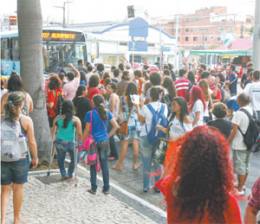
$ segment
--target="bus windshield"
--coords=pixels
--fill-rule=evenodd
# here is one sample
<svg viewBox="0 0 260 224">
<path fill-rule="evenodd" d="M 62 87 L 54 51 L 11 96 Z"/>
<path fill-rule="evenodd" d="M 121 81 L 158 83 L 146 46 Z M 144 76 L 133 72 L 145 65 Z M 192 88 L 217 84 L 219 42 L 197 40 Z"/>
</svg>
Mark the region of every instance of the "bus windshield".
<svg viewBox="0 0 260 224">
<path fill-rule="evenodd" d="M 69 63 L 77 64 L 77 61 L 80 59 L 85 60 L 87 56 L 86 47 L 85 43 L 70 42 L 70 43 L 59 42 L 55 42 L 51 41 L 52 42 L 44 42 L 43 45 L 43 53 L 44 69 L 44 73 L 53 72 L 58 72 L 61 68 L 65 66 Z"/>
</svg>

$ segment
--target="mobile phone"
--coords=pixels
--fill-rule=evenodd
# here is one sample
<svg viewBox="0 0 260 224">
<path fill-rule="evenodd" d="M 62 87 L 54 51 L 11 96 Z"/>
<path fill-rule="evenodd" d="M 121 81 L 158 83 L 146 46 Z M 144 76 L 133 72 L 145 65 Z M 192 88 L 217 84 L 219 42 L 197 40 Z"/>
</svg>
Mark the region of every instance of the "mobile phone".
<svg viewBox="0 0 260 224">
<path fill-rule="evenodd" d="M 131 101 L 135 104 L 139 104 L 140 100 L 140 99 L 139 95 L 133 94 L 135 95 L 130 95 Z"/>
</svg>

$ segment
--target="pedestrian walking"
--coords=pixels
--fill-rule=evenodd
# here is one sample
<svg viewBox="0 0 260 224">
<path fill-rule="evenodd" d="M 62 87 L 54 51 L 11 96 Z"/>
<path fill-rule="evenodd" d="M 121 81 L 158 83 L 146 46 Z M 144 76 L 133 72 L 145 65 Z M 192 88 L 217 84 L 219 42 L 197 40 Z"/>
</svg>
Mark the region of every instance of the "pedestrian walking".
<svg viewBox="0 0 260 224">
<path fill-rule="evenodd" d="M 120 99 L 116 92 L 117 92 L 117 85 L 113 82 L 107 85 L 107 93 L 109 94 L 109 98 L 108 102 L 109 106 L 109 110 L 110 110 L 114 118 L 118 121 L 119 115 L 120 103 Z M 111 136 L 109 140 L 110 148 L 110 154 L 108 159 L 111 160 L 117 160 L 118 158 L 118 151 L 114 136 Z M 109 130 L 111 130 L 111 125 L 109 125 Z"/>
<path fill-rule="evenodd" d="M 186 133 L 192 130 L 192 123 L 188 115 L 188 111 L 187 104 L 184 98 L 182 97 L 175 97 L 173 100 L 172 105 L 172 109 L 173 113 L 169 116 L 169 123 L 167 128 L 165 128 L 161 126 L 156 127 L 166 133 L 169 137 L 168 141 L 173 141 L 184 135 Z"/>
<path fill-rule="evenodd" d="M 255 118 L 260 122 L 260 71 L 254 71 L 252 77 L 253 75 L 253 82 L 249 84 L 245 87 L 244 92 L 250 97 L 251 101 L 251 106 L 253 110 Z"/>
<path fill-rule="evenodd" d="M 92 135 L 94 139 L 96 145 L 96 149 L 101 167 L 103 179 L 103 190 L 102 190 L 104 194 L 108 194 L 110 186 L 109 183 L 108 155 L 109 145 L 109 137 L 115 134 L 116 131 L 119 126 L 116 121 L 112 116 L 111 112 L 105 110 L 104 102 L 105 104 L 104 98 L 100 95 L 95 95 L 93 98 L 94 108 L 90 111 L 86 113 L 85 119 L 85 123 L 86 123 L 84 132 L 83 137 L 83 141 L 86 140 L 87 136 Z M 97 189 L 96 176 L 97 175 L 96 164 L 90 165 L 90 176 L 91 188 L 87 191 L 92 194 L 96 194 Z M 108 122 L 113 126 L 111 130 L 108 134 Z"/>
<path fill-rule="evenodd" d="M 75 156 L 76 145 L 76 141 L 82 142 L 82 130 L 81 123 L 79 118 L 73 115 L 73 103 L 69 100 L 63 102 L 62 107 L 61 115 L 59 115 L 54 119 L 53 123 L 52 134 L 52 138 L 56 147 L 58 164 L 60 171 L 62 181 L 63 180 L 69 179 L 73 177 L 73 173 L 75 168 L 75 160 L 78 160 Z M 67 152 L 70 157 L 70 162 L 69 167 L 67 172 L 65 166 L 65 159 Z"/>
<path fill-rule="evenodd" d="M 179 150 L 174 159 L 175 163 L 172 161 L 167 161 L 173 168 L 165 171 L 165 176 L 155 185 L 160 189 L 164 196 L 167 204 L 167 223 L 171 224 L 201 223 L 205 224 L 214 223 L 231 223 L 242 224 L 239 206 L 237 201 L 231 193 L 233 190 L 233 179 L 232 166 L 229 157 L 229 145 L 227 141 L 216 129 L 205 126 L 200 126 L 195 128 L 190 132 L 185 135 Z"/>
<path fill-rule="evenodd" d="M 5 114 L 1 121 L 1 223 L 5 223 L 7 206 L 9 200 L 9 196 L 11 189 L 13 192 L 13 201 L 14 223 L 19 224 L 20 222 L 20 216 L 23 200 L 24 185 L 27 181 L 29 168 L 29 153 L 26 138 L 28 139 L 28 144 L 32 159 L 31 162 L 33 168 L 36 168 L 38 164 L 37 147 L 34 135 L 33 123 L 30 117 L 23 114 L 22 109 L 24 105 L 25 93 L 15 91 L 9 93 L 7 99 L 5 106 Z"/>
<path fill-rule="evenodd" d="M 67 80 L 68 81 L 64 84 L 63 89 L 64 99 L 66 100 L 70 100 L 72 101 L 76 94 L 77 89 L 80 84 L 80 73 L 72 64 L 68 64 L 68 67 L 73 71 L 71 71 L 66 74 Z"/>
<path fill-rule="evenodd" d="M 201 89 L 199 86 L 193 86 L 191 90 L 190 97 L 189 107 L 190 115 L 192 119 L 192 123 L 193 127 L 199 126 L 204 124 L 203 118 L 204 120 L 204 113 L 206 106 L 205 100 Z"/>
<path fill-rule="evenodd" d="M 84 122 L 84 118 L 86 113 L 91 110 L 91 104 L 89 100 L 88 98 L 87 100 L 87 94 L 86 87 L 84 86 L 79 86 L 77 90 L 75 98 L 74 97 L 73 102 L 75 109 L 75 115 L 80 119 L 82 127 L 83 130 L 85 126 Z"/>
<path fill-rule="evenodd" d="M 245 195 L 245 186 L 246 180 L 248 175 L 249 161 L 250 152 L 246 145 L 244 141 L 243 134 L 245 134 L 249 126 L 249 118 L 245 112 L 242 110 L 245 110 L 252 115 L 252 111 L 249 106 L 250 100 L 249 98 L 246 94 L 242 93 L 237 97 L 237 102 L 240 107 L 240 109 L 236 112 L 235 112 L 231 121 L 232 123 L 232 129 L 231 133 L 229 137 L 229 141 L 231 144 L 233 155 L 234 171 L 237 176 L 237 186 L 236 186 L 238 191 L 237 194 L 240 195 Z"/>
<path fill-rule="evenodd" d="M 53 121 L 55 118 L 60 112 L 60 111 L 62 104 L 63 96 L 62 85 L 61 81 L 58 76 L 59 75 L 53 74 L 49 79 L 47 91 L 47 96 L 46 101 L 48 118 L 50 127 L 54 126 L 53 125 Z"/>
<path fill-rule="evenodd" d="M 119 158 L 115 165 L 114 164 L 113 169 L 120 171 L 124 170 L 123 169 L 124 164 L 123 164 L 127 154 L 129 143 L 132 143 L 133 149 L 133 163 L 132 168 L 136 171 L 139 167 L 138 157 L 139 155 L 139 141 L 140 123 L 138 119 L 136 108 L 133 103 L 134 101 L 133 96 L 138 97 L 138 90 L 136 85 L 132 82 L 131 81 L 128 85 L 124 96 L 120 98 L 120 102 L 119 121 L 120 126 L 125 128 L 126 132 L 124 133 L 119 133 L 120 143 L 120 149 Z"/>
<path fill-rule="evenodd" d="M 153 156 L 157 146 L 157 144 L 154 144 L 148 140 L 148 137 L 151 132 L 156 133 L 156 129 L 159 122 L 163 118 L 167 118 L 168 112 L 167 105 L 159 101 L 162 93 L 162 89 L 158 87 L 152 87 L 150 90 L 150 94 L 151 102 L 148 104 L 143 106 L 136 103 L 138 119 L 141 123 L 140 139 L 141 143 L 141 147 L 140 151 L 142 159 L 143 169 L 143 192 L 147 193 L 153 184 L 151 183 L 153 175 L 156 182 L 160 179 L 161 171 L 159 164 L 156 163 L 152 164 Z M 158 192 L 156 188 L 153 189 Z M 160 118 L 157 120 L 155 121 L 156 118 Z"/>
<path fill-rule="evenodd" d="M 4 107 L 6 105 L 9 94 L 10 93 L 16 91 L 20 91 L 24 92 L 25 96 L 24 101 L 22 112 L 25 115 L 29 115 L 33 110 L 33 102 L 31 96 L 24 90 L 22 81 L 20 76 L 15 73 L 13 73 L 9 78 L 7 82 L 7 90 L 8 90 L 3 96 L 2 94 L 1 103 L 1 114 L 3 115 L 5 111 Z"/>
<path fill-rule="evenodd" d="M 220 102 L 213 104 L 213 108 L 212 111 L 214 119 L 208 122 L 207 125 L 217 128 L 227 139 L 231 133 L 232 125 L 231 121 L 228 120 L 226 116 L 227 116 L 227 109 L 226 105 Z"/>
</svg>

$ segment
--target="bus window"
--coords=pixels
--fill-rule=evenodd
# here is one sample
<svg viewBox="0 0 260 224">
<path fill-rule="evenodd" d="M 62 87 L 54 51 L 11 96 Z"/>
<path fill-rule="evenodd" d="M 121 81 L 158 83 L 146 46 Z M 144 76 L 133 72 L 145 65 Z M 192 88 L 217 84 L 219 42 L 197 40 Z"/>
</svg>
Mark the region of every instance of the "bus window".
<svg viewBox="0 0 260 224">
<path fill-rule="evenodd" d="M 10 50 L 8 42 L 9 42 L 8 39 L 2 39 L 1 42 L 1 59 L 4 60 L 10 60 L 11 57 L 10 52 L 11 54 Z"/>
<path fill-rule="evenodd" d="M 19 51 L 18 38 L 13 38 L 12 41 L 12 60 L 17 61 L 19 60 Z"/>
</svg>

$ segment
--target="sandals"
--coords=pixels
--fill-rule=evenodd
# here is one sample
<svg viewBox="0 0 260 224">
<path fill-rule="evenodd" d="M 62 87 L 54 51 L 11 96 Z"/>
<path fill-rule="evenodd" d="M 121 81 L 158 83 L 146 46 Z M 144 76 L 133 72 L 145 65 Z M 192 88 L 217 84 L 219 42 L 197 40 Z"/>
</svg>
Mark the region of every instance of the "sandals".
<svg viewBox="0 0 260 224">
<path fill-rule="evenodd" d="M 117 171 L 122 171 L 123 169 L 123 167 L 121 166 L 117 166 L 116 164 L 112 166 L 112 170 L 113 169 Z"/>
<path fill-rule="evenodd" d="M 133 163 L 132 169 L 134 170 L 138 170 L 140 166 L 140 163 L 135 163 L 134 165 Z"/>
</svg>

